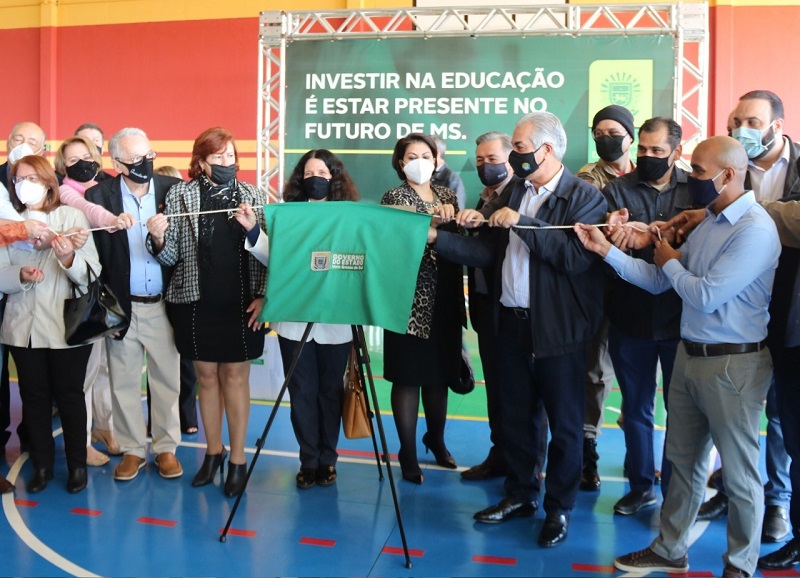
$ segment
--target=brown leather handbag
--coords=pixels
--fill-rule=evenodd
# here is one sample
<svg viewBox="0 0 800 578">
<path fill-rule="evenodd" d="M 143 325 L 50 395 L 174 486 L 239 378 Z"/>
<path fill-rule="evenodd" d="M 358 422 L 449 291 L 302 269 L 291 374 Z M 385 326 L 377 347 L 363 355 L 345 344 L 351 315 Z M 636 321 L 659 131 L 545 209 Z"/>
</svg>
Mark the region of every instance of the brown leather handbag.
<svg viewBox="0 0 800 578">
<path fill-rule="evenodd" d="M 342 414 L 343 431 L 346 439 L 355 439 L 371 437 L 372 433 L 371 424 L 367 411 L 364 387 L 357 367 L 355 346 L 351 351 L 345 382 L 345 386 Z"/>
</svg>

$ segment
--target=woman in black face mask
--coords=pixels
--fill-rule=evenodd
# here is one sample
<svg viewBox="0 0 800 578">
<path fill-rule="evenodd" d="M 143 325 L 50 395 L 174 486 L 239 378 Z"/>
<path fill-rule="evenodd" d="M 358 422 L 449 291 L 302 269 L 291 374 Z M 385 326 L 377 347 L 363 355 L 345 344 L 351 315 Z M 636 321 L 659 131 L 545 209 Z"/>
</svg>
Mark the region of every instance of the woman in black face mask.
<svg viewBox="0 0 800 578">
<path fill-rule="evenodd" d="M 351 350 L 352 332 L 350 325 L 326 324 L 317 323 L 313 326 L 288 386 L 291 403 L 291 422 L 299 447 L 300 469 L 295 479 L 298 489 L 309 489 L 316 485 L 329 486 L 336 482 L 337 450 L 343 399 L 343 377 Z M 309 150 L 295 166 L 284 188 L 283 195 L 287 202 L 357 201 L 359 197 L 356 187 L 340 160 L 327 149 Z M 284 370 L 288 371 L 307 324 L 303 322 L 279 322 L 270 325 L 278 334 Z M 265 243 L 266 234 L 258 229 L 252 209 L 248 207 L 237 218 L 247 231 L 254 231 L 262 240 L 254 242 L 253 252 L 267 265 L 268 254 L 259 250 Z"/>
<path fill-rule="evenodd" d="M 238 157 L 233 136 L 227 129 L 217 127 L 206 130 L 194 142 L 189 171 L 191 181 L 175 184 L 166 195 L 166 211 L 148 220 L 148 248 L 160 264 L 175 268 L 165 298 L 178 352 L 193 361 L 199 385 L 199 405 L 207 442 L 206 454 L 202 465 L 192 481 L 193 487 L 212 483 L 219 468 L 221 478 L 228 452 L 222 442 L 222 414 L 223 402 L 227 418 L 230 447 L 229 469 L 224 488 L 225 495 L 232 498 L 243 490 L 246 473 L 245 442 L 250 409 L 250 361 L 261 356 L 264 348 L 263 326 L 257 320 L 262 308 L 266 282 L 266 268 L 245 249 L 246 232 L 231 214 L 242 202 L 259 207 L 266 202 L 265 196 L 255 187 L 236 179 Z M 169 214 L 190 214 L 168 219 Z M 259 218 L 263 223 L 263 213 L 258 211 Z"/>
</svg>

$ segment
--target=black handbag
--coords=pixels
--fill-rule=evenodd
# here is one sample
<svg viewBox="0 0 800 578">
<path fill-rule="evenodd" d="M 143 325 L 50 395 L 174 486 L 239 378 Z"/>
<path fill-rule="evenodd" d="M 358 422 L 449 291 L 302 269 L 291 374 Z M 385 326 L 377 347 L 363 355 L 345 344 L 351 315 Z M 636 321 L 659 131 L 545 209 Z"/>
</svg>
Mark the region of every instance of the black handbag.
<svg viewBox="0 0 800 578">
<path fill-rule="evenodd" d="M 88 344 L 108 335 L 127 329 L 129 325 L 128 318 L 109 286 L 101 282 L 87 262 L 88 282 L 87 292 L 83 293 L 79 287 L 73 284 L 73 297 L 64 300 L 64 308 L 65 337 L 67 344 L 71 346 Z"/>
<path fill-rule="evenodd" d="M 457 394 L 465 395 L 473 391 L 475 387 L 475 380 L 472 365 L 468 354 L 462 347 L 461 352 L 461 360 L 459 381 L 452 381 L 449 385 L 450 390 Z"/>
</svg>

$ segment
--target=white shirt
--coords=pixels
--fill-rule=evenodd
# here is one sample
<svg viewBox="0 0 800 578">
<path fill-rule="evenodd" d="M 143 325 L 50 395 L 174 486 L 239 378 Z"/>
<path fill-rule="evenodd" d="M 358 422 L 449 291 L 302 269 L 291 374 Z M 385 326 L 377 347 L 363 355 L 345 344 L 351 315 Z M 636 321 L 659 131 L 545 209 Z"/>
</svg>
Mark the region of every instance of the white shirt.
<svg viewBox="0 0 800 578">
<path fill-rule="evenodd" d="M 771 167 L 767 170 L 760 167 L 750 160 L 748 166 L 751 187 L 755 194 L 757 202 L 778 200 L 784 196 L 784 188 L 789 164 L 790 144 L 787 138 L 783 137 L 784 143 L 781 155 Z"/>
<path fill-rule="evenodd" d="M 530 304 L 529 261 L 530 263 L 529 248 L 512 229 L 509 233 L 509 241 L 502 267 L 502 287 L 501 304 L 507 307 L 529 308 Z M 563 166 L 550 181 L 536 190 L 531 181 L 525 180 L 526 191 L 521 202 L 518 212 L 529 217 L 535 217 L 539 209 L 556 189 L 565 170 Z"/>
</svg>

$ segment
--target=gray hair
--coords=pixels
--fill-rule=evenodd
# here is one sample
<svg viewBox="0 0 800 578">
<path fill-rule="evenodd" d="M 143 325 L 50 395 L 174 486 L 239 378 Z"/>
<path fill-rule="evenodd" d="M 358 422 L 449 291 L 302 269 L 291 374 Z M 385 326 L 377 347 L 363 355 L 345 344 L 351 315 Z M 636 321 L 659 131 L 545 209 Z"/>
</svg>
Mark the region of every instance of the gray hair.
<svg viewBox="0 0 800 578">
<path fill-rule="evenodd" d="M 131 127 L 122 129 L 111 137 L 108 143 L 109 156 L 113 159 L 119 158 L 122 152 L 120 148 L 120 141 L 125 138 L 133 136 L 138 136 L 148 138 L 145 132 L 138 128 L 129 128 Z"/>
<path fill-rule="evenodd" d="M 535 149 L 540 148 L 544 143 L 549 143 L 553 148 L 554 155 L 559 161 L 563 160 L 564 155 L 566 151 L 567 141 L 566 134 L 560 121 L 555 115 L 549 112 L 534 112 L 525 115 L 518 120 L 515 129 L 525 125 L 531 125 L 531 131 L 529 137 Z"/>
<path fill-rule="evenodd" d="M 513 147 L 510 136 L 504 133 L 497 131 L 490 131 L 477 137 L 475 142 L 478 146 L 482 144 L 498 140 L 500 140 L 502 148 L 505 153 L 510 153 Z"/>
</svg>

